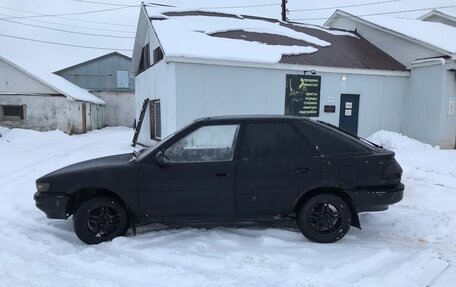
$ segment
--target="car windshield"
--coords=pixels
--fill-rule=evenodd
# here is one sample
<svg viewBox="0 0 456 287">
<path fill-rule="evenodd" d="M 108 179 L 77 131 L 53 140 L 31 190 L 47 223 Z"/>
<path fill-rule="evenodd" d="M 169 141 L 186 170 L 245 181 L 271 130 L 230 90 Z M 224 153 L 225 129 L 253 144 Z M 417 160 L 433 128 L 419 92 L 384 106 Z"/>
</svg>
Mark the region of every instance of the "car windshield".
<svg viewBox="0 0 456 287">
<path fill-rule="evenodd" d="M 170 138 L 179 132 L 187 127 L 188 125 L 184 127 L 167 136 L 163 139 L 158 142 L 157 143 L 150 146 L 142 149 L 138 151 L 133 154 L 132 160 L 140 161 L 148 156 L 149 154 L 158 149 Z"/>
</svg>

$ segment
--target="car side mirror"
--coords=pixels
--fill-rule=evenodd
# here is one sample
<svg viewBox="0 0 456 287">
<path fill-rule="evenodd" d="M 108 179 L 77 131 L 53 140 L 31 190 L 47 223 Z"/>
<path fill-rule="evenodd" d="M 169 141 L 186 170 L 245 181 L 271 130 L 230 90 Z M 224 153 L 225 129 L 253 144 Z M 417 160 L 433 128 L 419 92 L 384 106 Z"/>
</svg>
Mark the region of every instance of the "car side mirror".
<svg viewBox="0 0 456 287">
<path fill-rule="evenodd" d="M 164 157 L 165 159 L 164 152 L 162 151 L 158 151 L 155 156 L 156 160 L 159 165 L 164 165 L 165 163 Z"/>
</svg>

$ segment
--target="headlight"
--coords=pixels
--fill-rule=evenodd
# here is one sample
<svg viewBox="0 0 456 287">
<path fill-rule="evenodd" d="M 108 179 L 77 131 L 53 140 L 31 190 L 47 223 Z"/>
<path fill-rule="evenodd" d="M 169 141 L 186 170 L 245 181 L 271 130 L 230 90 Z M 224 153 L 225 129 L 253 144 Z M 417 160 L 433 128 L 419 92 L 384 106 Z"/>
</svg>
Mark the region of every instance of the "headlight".
<svg viewBox="0 0 456 287">
<path fill-rule="evenodd" d="M 42 192 L 46 192 L 50 190 L 50 188 L 51 184 L 49 183 L 38 183 L 37 181 L 36 185 L 37 191 Z"/>
</svg>

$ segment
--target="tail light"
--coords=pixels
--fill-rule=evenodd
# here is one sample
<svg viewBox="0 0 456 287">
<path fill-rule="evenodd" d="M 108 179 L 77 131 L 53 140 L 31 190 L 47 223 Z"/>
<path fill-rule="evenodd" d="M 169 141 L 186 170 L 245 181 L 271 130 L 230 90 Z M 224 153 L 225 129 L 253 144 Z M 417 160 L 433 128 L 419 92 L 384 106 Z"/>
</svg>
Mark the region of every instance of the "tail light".
<svg viewBox="0 0 456 287">
<path fill-rule="evenodd" d="M 396 160 L 386 166 L 383 171 L 382 176 L 383 179 L 400 179 L 403 171 L 401 167 Z"/>
</svg>

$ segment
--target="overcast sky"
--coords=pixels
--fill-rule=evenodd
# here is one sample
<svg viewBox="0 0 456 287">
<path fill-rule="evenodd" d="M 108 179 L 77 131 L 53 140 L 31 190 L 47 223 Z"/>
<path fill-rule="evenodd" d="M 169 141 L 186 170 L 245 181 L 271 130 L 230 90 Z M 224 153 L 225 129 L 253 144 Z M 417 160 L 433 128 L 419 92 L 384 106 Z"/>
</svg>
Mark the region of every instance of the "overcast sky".
<svg viewBox="0 0 456 287">
<path fill-rule="evenodd" d="M 20 65 L 34 69 L 52 72 L 110 52 L 117 49 L 127 55 L 131 55 L 139 12 L 139 5 L 142 1 L 130 0 L 89 0 L 85 1 L 67 0 L 0 0 L 0 34 L 16 37 L 81 46 L 88 46 L 93 48 L 70 47 L 10 38 L 0 35 L 0 55 L 10 59 Z M 301 0 L 288 0 L 289 19 L 298 19 L 302 22 L 321 25 L 335 11 L 335 7 L 359 5 L 354 7 L 346 7 L 340 8 L 354 14 L 361 15 L 416 10 L 420 11 L 394 13 L 389 16 L 415 18 L 436 7 L 451 6 L 455 7 L 443 9 L 456 15 L 456 0 L 398 0 L 394 1 L 380 0 L 321 0 L 317 1 Z M 153 3 L 173 5 L 177 8 L 168 8 L 156 6 L 157 12 L 174 9 L 182 10 L 200 8 L 218 10 L 232 13 L 257 15 L 275 18 L 281 18 L 280 0 L 168 0 L 157 0 Z M 81 13 L 76 15 L 54 16 L 43 17 L 43 15 L 70 14 Z M 255 6 L 253 7 L 229 8 L 234 6 Z M 98 4 L 92 2 L 105 2 L 110 4 Z"/>
</svg>

